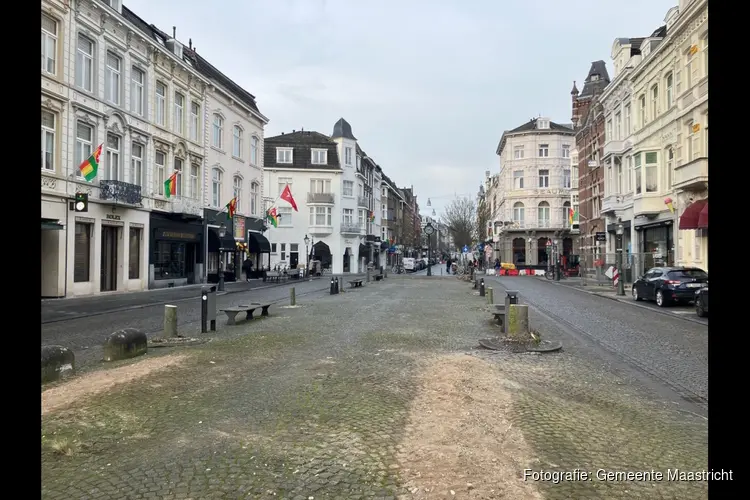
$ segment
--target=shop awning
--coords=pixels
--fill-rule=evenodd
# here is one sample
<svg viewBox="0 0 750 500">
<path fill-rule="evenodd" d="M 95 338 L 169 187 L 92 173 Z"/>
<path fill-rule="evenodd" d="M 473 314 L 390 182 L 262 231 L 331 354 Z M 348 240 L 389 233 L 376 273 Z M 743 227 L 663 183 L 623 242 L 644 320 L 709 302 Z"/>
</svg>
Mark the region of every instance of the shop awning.
<svg viewBox="0 0 750 500">
<path fill-rule="evenodd" d="M 679 225 L 679 230 L 693 230 L 698 228 L 699 217 L 701 212 L 708 202 L 708 199 L 702 199 L 694 202 L 687 207 L 680 218 Z"/>
<path fill-rule="evenodd" d="M 264 253 L 271 253 L 271 246 L 269 240 L 265 236 L 260 233 L 254 232 L 250 231 L 252 232 L 248 232 L 248 252 L 257 254 Z"/>
<path fill-rule="evenodd" d="M 708 203 L 706 203 L 699 215 L 698 224 L 698 228 L 701 229 L 707 229 L 708 227 Z"/>
<path fill-rule="evenodd" d="M 208 252 L 213 253 L 222 251 L 229 252 L 233 252 L 237 251 L 235 240 L 231 235 L 225 234 L 224 238 L 220 238 L 217 228 L 208 227 Z"/>
<path fill-rule="evenodd" d="M 58 220 L 54 219 L 49 219 L 41 218 L 41 230 L 63 230 L 64 226 Z"/>
</svg>

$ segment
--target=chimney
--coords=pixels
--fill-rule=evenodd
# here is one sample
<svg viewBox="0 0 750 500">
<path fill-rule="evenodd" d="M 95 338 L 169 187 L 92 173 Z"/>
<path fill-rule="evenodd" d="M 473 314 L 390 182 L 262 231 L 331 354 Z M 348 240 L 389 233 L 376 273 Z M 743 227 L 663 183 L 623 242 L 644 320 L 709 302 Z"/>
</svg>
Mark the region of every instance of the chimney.
<svg viewBox="0 0 750 500">
<path fill-rule="evenodd" d="M 189 47 L 192 51 L 193 46 L 192 48 L 192 40 L 193 39 L 189 38 Z"/>
<path fill-rule="evenodd" d="M 176 39 L 176 26 L 173 26 L 173 36 L 172 38 Z"/>
<path fill-rule="evenodd" d="M 486 172 L 485 170 L 485 175 L 486 179 L 489 179 L 490 177 L 491 172 L 488 169 Z"/>
<path fill-rule="evenodd" d="M 295 131 L 297 130 L 293 129 L 293 133 L 297 132 Z"/>
</svg>

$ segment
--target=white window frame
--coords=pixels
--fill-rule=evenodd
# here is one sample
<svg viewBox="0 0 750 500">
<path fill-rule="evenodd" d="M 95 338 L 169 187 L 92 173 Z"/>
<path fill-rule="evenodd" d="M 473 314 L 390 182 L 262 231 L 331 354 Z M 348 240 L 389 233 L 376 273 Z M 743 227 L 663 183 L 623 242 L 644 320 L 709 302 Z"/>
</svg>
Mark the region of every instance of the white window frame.
<svg viewBox="0 0 750 500">
<path fill-rule="evenodd" d="M 258 156 L 260 139 L 254 134 L 251 138 L 250 161 L 250 165 L 258 166 L 259 164 Z"/>
<path fill-rule="evenodd" d="M 565 158 L 570 158 L 571 145 L 565 144 L 563 145 L 562 146 L 562 157 Z"/>
<path fill-rule="evenodd" d="M 632 156 L 627 156 L 625 159 L 625 185 L 624 189 L 625 189 L 624 193 L 631 193 L 632 185 L 632 181 L 633 161 Z"/>
<path fill-rule="evenodd" d="M 154 120 L 157 125 L 164 127 L 166 127 L 167 95 L 168 88 L 166 84 L 157 80 L 154 91 L 155 93 L 155 101 Z"/>
<path fill-rule="evenodd" d="M 327 155 L 328 151 L 325 149 L 321 149 L 313 148 L 311 151 L 311 164 L 316 165 L 327 165 Z"/>
<path fill-rule="evenodd" d="M 145 146 L 143 144 L 136 142 L 131 142 L 131 157 L 129 177 L 129 182 L 135 185 L 142 186 L 143 159 L 145 150 Z M 140 149 L 140 152 L 137 150 Z"/>
<path fill-rule="evenodd" d="M 659 87 L 657 83 L 651 87 L 650 91 L 651 97 L 651 102 L 652 114 L 654 120 L 659 116 L 660 112 L 659 105 Z"/>
<path fill-rule="evenodd" d="M 221 206 L 221 190 L 223 177 L 223 173 L 221 169 L 216 167 L 212 168 L 211 183 L 212 188 L 211 197 L 211 202 L 212 206 L 217 208 Z"/>
<path fill-rule="evenodd" d="M 200 114 L 201 104 L 191 99 L 190 104 L 190 115 L 189 138 L 194 141 L 198 143 L 200 132 Z"/>
<path fill-rule="evenodd" d="M 347 197 L 353 197 L 354 195 L 354 181 L 344 180 L 343 183 L 343 187 L 342 196 Z"/>
<path fill-rule="evenodd" d="M 41 46 L 41 71 L 50 75 L 56 76 L 57 64 L 58 33 L 60 24 L 54 17 L 42 13 Z M 54 31 L 45 28 L 45 19 L 51 25 L 50 28 Z"/>
<path fill-rule="evenodd" d="M 122 138 L 121 136 L 109 132 L 106 136 L 106 163 L 105 180 L 121 180 L 122 176 L 121 168 Z M 115 139 L 117 146 L 110 146 L 110 139 Z"/>
<path fill-rule="evenodd" d="M 513 211 L 513 222 L 523 225 L 525 217 L 525 205 L 521 202 L 515 202 L 512 209 Z"/>
<path fill-rule="evenodd" d="M 538 169 L 538 188 L 550 188 L 550 169 Z"/>
<path fill-rule="evenodd" d="M 276 164 L 293 164 L 293 148 L 281 147 L 276 147 Z"/>
<path fill-rule="evenodd" d="M 566 189 L 570 189 L 572 184 L 571 171 L 572 170 L 568 168 L 564 168 L 566 169 L 563 169 L 563 183 L 562 187 Z"/>
<path fill-rule="evenodd" d="M 123 60 L 119 55 L 109 49 L 105 55 L 105 100 L 116 105 L 120 105 L 121 101 L 122 69 Z M 112 61 L 116 62 L 116 65 L 111 64 Z"/>
<path fill-rule="evenodd" d="M 177 173 L 175 180 L 175 197 L 182 197 L 184 193 L 183 192 L 183 177 L 185 160 L 183 158 L 175 157 L 173 160 L 173 173 Z"/>
<path fill-rule="evenodd" d="M 211 145 L 215 148 L 222 150 L 223 148 L 224 118 L 217 113 L 214 113 L 212 123 L 212 138 Z"/>
<path fill-rule="evenodd" d="M 537 206 L 537 215 L 538 227 L 550 227 L 551 223 L 551 207 L 549 203 L 545 201 L 541 201 Z"/>
<path fill-rule="evenodd" d="M 700 129 L 694 132 L 694 128 L 697 124 L 700 127 L 694 120 L 690 120 L 687 125 L 688 129 L 687 138 L 687 163 L 691 162 L 701 157 Z"/>
<path fill-rule="evenodd" d="M 515 160 L 519 160 L 524 158 L 524 146 L 515 146 L 514 149 L 514 158 Z"/>
<path fill-rule="evenodd" d="M 51 111 L 46 109 L 42 109 L 42 114 L 45 114 L 52 118 L 52 127 L 45 126 L 44 121 L 42 119 L 41 136 L 42 158 L 42 166 L 41 168 L 43 171 L 54 172 L 56 168 L 55 161 L 56 135 L 57 115 Z M 47 166 L 47 158 L 49 155 L 49 169 Z M 51 138 L 51 151 L 48 147 L 50 143 L 49 138 Z"/>
<path fill-rule="evenodd" d="M 166 180 L 166 162 L 167 156 L 165 152 L 157 150 L 154 157 L 154 167 L 155 191 L 158 196 L 164 196 L 164 183 Z"/>
<path fill-rule="evenodd" d="M 83 178 L 82 173 L 78 167 L 83 163 L 83 161 L 90 157 L 93 152 L 93 145 L 96 135 L 95 128 L 91 125 L 79 120 L 76 123 L 75 135 L 76 139 L 75 148 L 75 152 L 76 156 L 74 165 L 72 167 L 74 170 L 77 178 Z M 88 139 L 79 135 L 79 127 L 86 128 L 90 132 L 90 136 Z"/>
<path fill-rule="evenodd" d="M 309 207 L 309 225 L 313 227 L 332 227 L 332 207 L 326 206 L 322 206 L 318 205 Z M 321 220 L 323 221 L 322 223 L 318 222 Z"/>
<path fill-rule="evenodd" d="M 674 76 L 672 72 L 671 72 L 666 75 L 665 80 L 665 84 L 666 90 L 665 94 L 666 104 L 666 112 L 671 108 L 673 104 L 674 94 Z"/>
<path fill-rule="evenodd" d="M 94 55 L 96 51 L 96 45 L 94 41 L 82 34 L 77 35 L 76 51 L 75 86 L 83 90 L 89 92 L 93 92 L 94 75 Z M 90 52 L 88 52 L 81 47 L 81 41 L 89 44 Z"/>
<path fill-rule="evenodd" d="M 630 135 L 632 130 L 631 129 L 632 125 L 631 118 L 631 106 L 629 103 L 624 106 L 624 138 Z"/>
<path fill-rule="evenodd" d="M 621 114 L 619 111 L 614 114 L 614 139 L 618 141 L 622 139 L 622 119 Z"/>
<path fill-rule="evenodd" d="M 640 152 L 636 154 L 635 153 L 633 162 L 634 162 L 633 172 L 634 176 L 634 192 L 636 196 L 641 195 L 643 192 L 642 162 L 642 156 L 644 153 Z"/>
<path fill-rule="evenodd" d="M 330 179 L 314 179 L 310 179 L 310 193 L 321 194 L 331 194 L 331 183 Z"/>
<path fill-rule="evenodd" d="M 242 176 L 235 175 L 233 178 L 233 196 L 236 200 L 235 209 L 237 212 L 241 212 L 242 189 L 243 181 Z"/>
<path fill-rule="evenodd" d="M 346 147 L 345 150 L 345 165 L 347 165 L 351 166 L 352 162 L 352 148 L 350 147 Z"/>
<path fill-rule="evenodd" d="M 290 187 L 290 191 L 292 188 L 292 184 L 293 178 L 289 177 L 280 177 L 277 179 L 278 187 L 278 195 L 280 196 L 283 191 L 288 184 Z"/>
<path fill-rule="evenodd" d="M 646 98 L 645 94 L 641 94 L 638 99 L 639 108 L 640 128 L 643 128 L 648 122 L 647 109 Z"/>
<path fill-rule="evenodd" d="M 199 200 L 199 185 L 200 169 L 200 165 L 191 162 L 190 167 L 189 192 L 188 197 L 194 200 Z"/>
<path fill-rule="evenodd" d="M 673 186 L 674 178 L 674 151 L 672 147 L 668 147 L 665 155 L 666 161 L 666 181 L 665 179 L 666 190 L 671 190 Z"/>
<path fill-rule="evenodd" d="M 538 153 L 538 157 L 542 158 L 546 158 L 549 157 L 549 144 L 540 144 L 539 146 Z"/>
<path fill-rule="evenodd" d="M 234 158 L 241 159 L 242 157 L 242 152 L 243 132 L 242 128 L 238 125 L 234 125 L 232 131 L 232 155 Z"/>
<path fill-rule="evenodd" d="M 614 137 L 613 132 L 613 121 L 611 118 L 606 121 L 606 134 L 607 140 L 613 140 Z"/>
<path fill-rule="evenodd" d="M 642 153 L 644 156 L 644 175 L 645 193 L 648 194 L 659 193 L 658 159 L 659 153 L 655 151 L 649 151 Z M 651 177 L 655 180 L 655 185 L 649 190 L 649 173 L 652 173 Z M 649 162 L 649 155 L 654 155 L 654 162 Z"/>
<path fill-rule="evenodd" d="M 278 223 L 278 227 L 293 227 L 293 208 L 284 206 L 286 207 L 277 207 Z"/>
<path fill-rule="evenodd" d="M 354 220 L 354 209 L 348 209 L 344 208 L 342 212 L 342 223 L 345 224 L 351 225 L 355 224 Z"/>
<path fill-rule="evenodd" d="M 186 101 L 186 96 L 183 92 L 179 91 L 174 91 L 174 116 L 173 118 L 174 122 L 173 124 L 175 133 L 180 135 L 184 134 L 185 105 Z"/>
<path fill-rule="evenodd" d="M 144 116 L 145 112 L 145 86 L 146 72 L 137 66 L 132 66 L 131 69 L 130 107 L 132 112 L 140 116 Z M 140 74 L 140 82 L 136 77 Z"/>
<path fill-rule="evenodd" d="M 619 163 L 615 157 L 615 166 L 617 181 L 615 194 L 624 194 L 623 177 L 623 164 L 622 159 L 623 158 L 619 157 Z"/>
<path fill-rule="evenodd" d="M 251 215 L 257 215 L 258 211 L 259 186 L 257 182 L 251 182 L 251 188 L 250 195 L 251 193 L 250 203 L 251 203 L 250 207 Z"/>
<path fill-rule="evenodd" d="M 522 170 L 514 170 L 512 176 L 513 174 L 513 189 L 524 189 L 524 171 Z"/>
</svg>

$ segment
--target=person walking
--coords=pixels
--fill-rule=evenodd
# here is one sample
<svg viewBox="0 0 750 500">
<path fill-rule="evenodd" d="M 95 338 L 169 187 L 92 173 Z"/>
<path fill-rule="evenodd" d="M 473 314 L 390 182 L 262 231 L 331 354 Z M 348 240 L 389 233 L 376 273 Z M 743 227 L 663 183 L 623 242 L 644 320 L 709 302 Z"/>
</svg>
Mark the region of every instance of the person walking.
<svg viewBox="0 0 750 500">
<path fill-rule="evenodd" d="M 253 264 L 251 259 L 250 258 L 246 258 L 242 265 L 243 271 L 245 272 L 246 276 L 246 281 L 250 281 L 251 277 L 252 269 Z"/>
<path fill-rule="evenodd" d="M 446 271 L 449 275 L 450 274 L 452 261 L 450 257 L 448 257 L 446 261 Z"/>
</svg>

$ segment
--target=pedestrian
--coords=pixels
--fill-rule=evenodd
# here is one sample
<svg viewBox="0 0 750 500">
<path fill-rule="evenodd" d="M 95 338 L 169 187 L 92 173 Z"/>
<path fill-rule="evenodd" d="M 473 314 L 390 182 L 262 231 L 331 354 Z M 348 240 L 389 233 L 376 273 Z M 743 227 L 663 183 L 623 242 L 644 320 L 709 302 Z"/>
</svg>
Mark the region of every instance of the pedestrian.
<svg viewBox="0 0 750 500">
<path fill-rule="evenodd" d="M 246 275 L 246 281 L 250 281 L 251 277 L 252 269 L 253 264 L 251 259 L 248 256 L 243 263 L 242 267 Z"/>
<path fill-rule="evenodd" d="M 449 275 L 451 270 L 451 265 L 452 261 L 450 257 L 448 257 L 446 261 L 446 270 Z"/>
</svg>

